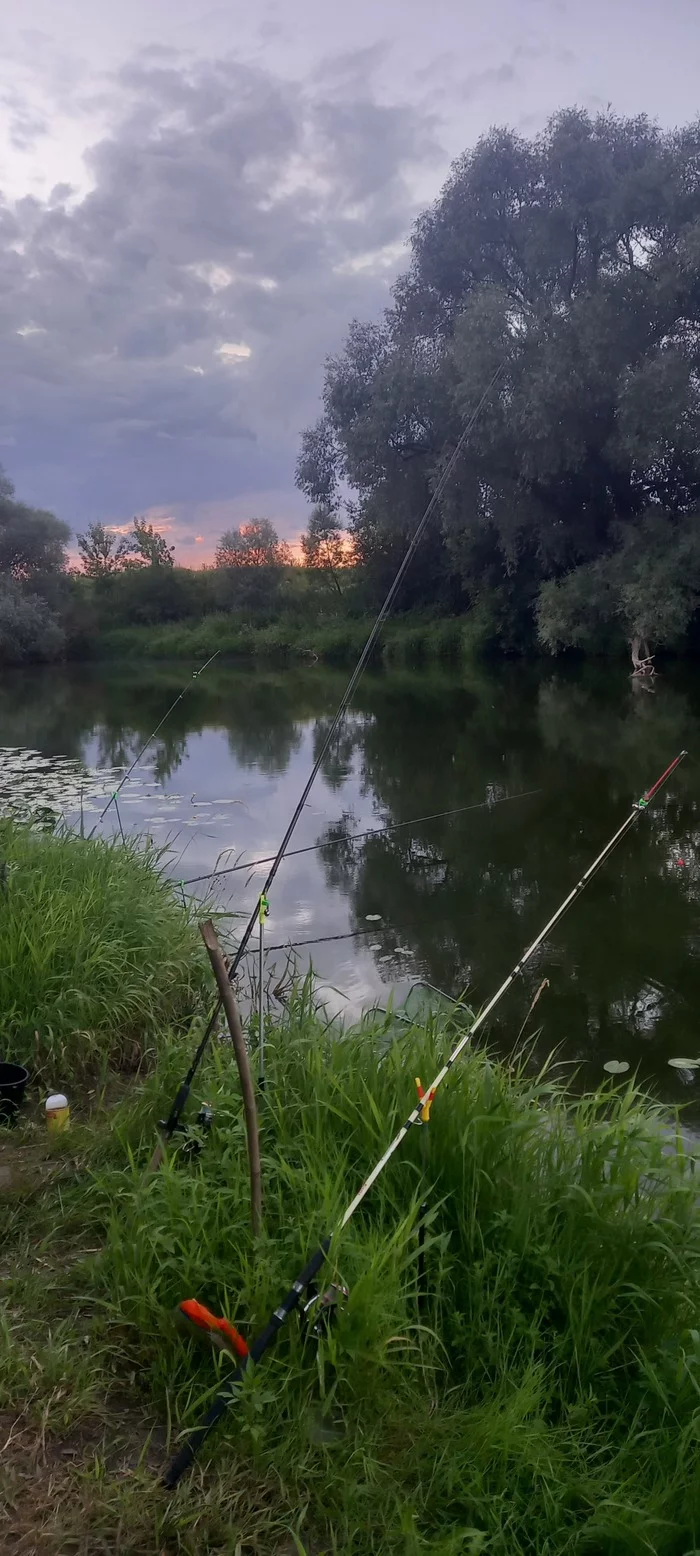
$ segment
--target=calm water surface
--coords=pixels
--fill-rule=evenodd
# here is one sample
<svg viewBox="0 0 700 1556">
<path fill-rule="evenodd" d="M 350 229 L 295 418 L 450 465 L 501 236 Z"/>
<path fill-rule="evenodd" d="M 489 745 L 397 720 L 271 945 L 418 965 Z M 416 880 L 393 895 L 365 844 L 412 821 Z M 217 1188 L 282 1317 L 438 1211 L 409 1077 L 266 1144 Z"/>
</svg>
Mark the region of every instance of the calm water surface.
<svg viewBox="0 0 700 1556">
<path fill-rule="evenodd" d="M 423 978 L 455 995 L 467 988 L 473 1005 L 483 1004 L 639 796 L 683 746 L 691 753 L 660 800 L 613 856 L 503 1003 L 489 1039 L 510 1052 L 541 981 L 549 980 L 526 1031 L 536 1033 L 536 1059 L 555 1049 L 596 1083 L 607 1059 L 628 1060 L 664 1099 L 700 1105 L 700 1073 L 669 1068 L 671 1057 L 700 1058 L 700 868 L 698 790 L 700 686 L 690 671 L 672 667 L 651 692 L 633 686 L 622 667 L 564 670 L 501 665 L 460 673 L 388 673 L 368 676 L 304 812 L 292 846 L 322 843 L 322 848 L 284 861 L 272 892 L 268 944 L 295 943 L 302 971 L 311 957 L 331 1008 L 354 1014 Z M 346 676 L 323 669 L 267 671 L 212 666 L 177 707 L 119 800 L 123 827 L 169 843 L 168 867 L 177 881 L 275 851 L 344 685 Z M 187 667 L 130 665 L 10 672 L 0 683 L 0 745 L 71 758 L 97 768 L 126 766 L 186 680 Z M 261 867 L 186 886 L 188 893 L 214 893 L 217 908 L 248 917 L 265 875 Z M 335 841 L 346 834 L 471 805 L 484 807 L 359 841 Z M 270 952 L 267 969 L 272 987 L 285 967 L 286 952 Z M 101 807 L 92 797 L 85 827 L 96 825 Z M 76 821 L 75 795 L 64 804 L 69 820 Z M 113 807 L 102 829 L 118 825 Z"/>
</svg>

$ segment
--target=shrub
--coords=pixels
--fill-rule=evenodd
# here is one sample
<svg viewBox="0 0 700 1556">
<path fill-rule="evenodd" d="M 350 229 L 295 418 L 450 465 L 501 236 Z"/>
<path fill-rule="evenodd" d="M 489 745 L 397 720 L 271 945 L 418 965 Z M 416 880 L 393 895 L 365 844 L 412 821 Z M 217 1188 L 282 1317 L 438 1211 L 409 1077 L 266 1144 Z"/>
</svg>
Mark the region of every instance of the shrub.
<svg viewBox="0 0 700 1556">
<path fill-rule="evenodd" d="M 0 663 L 11 665 L 35 661 L 53 661 L 61 657 L 65 644 L 64 634 L 57 618 L 43 599 L 25 591 L 11 579 L 0 579 Z"/>
</svg>

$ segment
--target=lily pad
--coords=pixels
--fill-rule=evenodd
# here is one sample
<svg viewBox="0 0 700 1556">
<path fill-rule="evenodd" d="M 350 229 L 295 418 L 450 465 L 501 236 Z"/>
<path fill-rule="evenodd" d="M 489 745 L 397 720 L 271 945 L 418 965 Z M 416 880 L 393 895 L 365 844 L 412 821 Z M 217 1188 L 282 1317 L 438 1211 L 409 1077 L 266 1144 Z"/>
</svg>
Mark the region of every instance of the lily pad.
<svg viewBox="0 0 700 1556">
<path fill-rule="evenodd" d="M 669 1066 L 681 1070 L 694 1070 L 700 1068 L 700 1058 L 671 1057 L 668 1061 Z"/>
<path fill-rule="evenodd" d="M 605 1062 L 603 1066 L 604 1070 L 609 1074 L 616 1075 L 626 1073 L 630 1068 L 630 1062 L 612 1059 Z"/>
</svg>

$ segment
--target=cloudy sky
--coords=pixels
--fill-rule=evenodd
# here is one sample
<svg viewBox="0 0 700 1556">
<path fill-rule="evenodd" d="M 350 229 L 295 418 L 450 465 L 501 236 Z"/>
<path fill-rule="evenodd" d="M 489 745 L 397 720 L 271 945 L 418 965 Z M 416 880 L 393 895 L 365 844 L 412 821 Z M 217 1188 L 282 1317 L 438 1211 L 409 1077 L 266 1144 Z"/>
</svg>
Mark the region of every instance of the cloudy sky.
<svg viewBox="0 0 700 1556">
<path fill-rule="evenodd" d="M 540 0 L 351 0 L 245 0 L 22 0 L 15 23 L 6 4 L 0 26 L 0 459 L 24 499 L 54 509 L 76 529 L 95 519 L 119 525 L 140 512 L 169 527 L 180 561 L 200 561 L 224 527 L 253 516 L 270 516 L 290 538 L 303 527 L 305 508 L 292 483 L 299 432 L 318 412 L 324 357 L 340 346 L 351 317 L 378 315 L 405 256 L 405 240 L 416 211 L 437 193 L 454 156 L 496 122 L 535 132 L 555 108 L 568 104 L 649 113 L 667 124 L 687 121 L 698 112 L 697 70 L 700 18 L 695 0 Z"/>
</svg>

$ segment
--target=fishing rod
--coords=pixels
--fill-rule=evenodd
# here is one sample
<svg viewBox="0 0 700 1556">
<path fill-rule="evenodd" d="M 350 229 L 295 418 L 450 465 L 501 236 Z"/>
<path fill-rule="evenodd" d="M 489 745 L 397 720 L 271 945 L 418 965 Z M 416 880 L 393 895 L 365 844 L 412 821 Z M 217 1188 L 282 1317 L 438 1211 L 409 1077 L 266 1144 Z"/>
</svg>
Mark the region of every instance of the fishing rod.
<svg viewBox="0 0 700 1556">
<path fill-rule="evenodd" d="M 112 803 L 116 804 L 118 813 L 118 796 L 122 788 L 129 779 L 151 743 L 162 728 L 176 707 L 183 698 L 193 682 L 199 678 L 213 661 L 220 654 L 221 650 L 217 650 L 189 679 L 141 748 L 108 801 L 101 814 L 99 820 L 100 825 Z"/>
<path fill-rule="evenodd" d="M 383 835 L 401 829 L 428 823 L 440 819 L 448 818 L 474 810 L 493 809 L 498 805 L 539 794 L 541 789 L 503 796 L 499 799 L 471 804 L 393 824 L 353 834 L 344 834 L 296 849 L 288 849 L 285 855 L 287 859 L 310 852 L 341 845 L 345 843 Z M 254 860 L 182 880 L 177 884 L 184 886 L 255 868 L 273 861 L 276 856 L 266 856 Z"/>
<path fill-rule="evenodd" d="M 346 1208 L 335 1229 L 335 1236 L 346 1227 L 413 1126 L 428 1123 L 436 1093 L 474 1035 L 489 1017 L 530 960 L 622 839 L 635 824 L 687 753 L 684 749 L 633 806 L 630 814 L 610 839 L 520 958 L 478 1016 L 462 1034 L 430 1086 L 424 1091 L 418 1082 L 418 1102 Z M 257 1363 L 271 1345 L 291 1312 L 298 1306 L 301 1296 L 324 1264 L 334 1233 L 325 1237 L 302 1270 L 223 1388 L 219 1391 L 201 1423 L 192 1430 L 163 1475 L 163 1484 L 173 1490 L 183 1474 L 192 1464 L 197 1452 L 225 1412 L 251 1360 Z"/>
<path fill-rule="evenodd" d="M 399 590 L 431 518 L 454 471 L 479 416 L 508 361 L 507 352 L 499 363 L 460 435 L 454 449 L 439 478 L 422 516 L 410 540 L 405 553 L 353 671 L 277 851 L 271 863 L 258 900 L 253 908 L 234 956 L 228 968 L 229 980 L 233 980 L 259 919 L 259 903 L 262 898 L 267 898 L 318 774 L 339 730 L 350 702 L 370 658 L 383 626 L 390 613 Z M 223 1001 L 218 997 L 194 1055 L 189 1069 L 175 1097 L 168 1117 L 161 1126 L 166 1142 L 176 1132 L 195 1076 L 215 1028 Z M 153 1154 L 149 1168 L 154 1171 L 162 1159 L 163 1147 L 159 1144 Z"/>
</svg>

